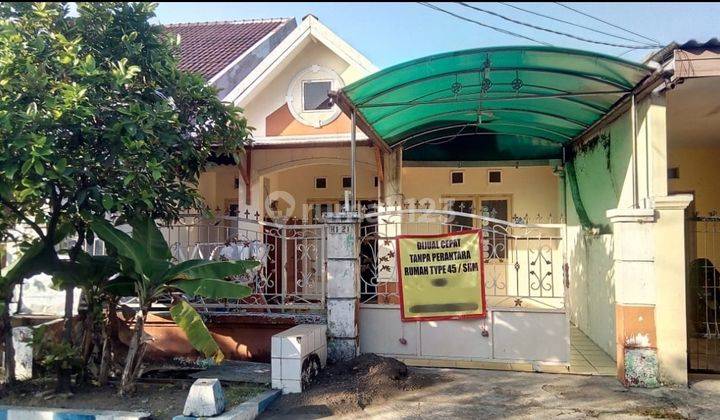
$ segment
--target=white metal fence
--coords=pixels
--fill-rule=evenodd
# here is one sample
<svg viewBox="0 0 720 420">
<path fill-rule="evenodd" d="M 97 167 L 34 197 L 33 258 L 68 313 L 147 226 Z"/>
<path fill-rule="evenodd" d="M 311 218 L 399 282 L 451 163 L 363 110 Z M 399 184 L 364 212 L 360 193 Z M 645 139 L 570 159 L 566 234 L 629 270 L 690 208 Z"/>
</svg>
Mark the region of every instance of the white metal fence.
<svg viewBox="0 0 720 420">
<path fill-rule="evenodd" d="M 250 217 L 228 217 L 205 218 L 198 215 L 185 215 L 177 223 L 161 226 L 161 231 L 169 246 L 174 259 L 179 262 L 191 259 L 224 260 L 258 260 L 261 266 L 250 274 L 235 277 L 232 281 L 249 286 L 253 294 L 243 299 L 212 299 L 196 298 L 193 302 L 198 310 L 205 313 L 268 312 L 317 311 L 325 308 L 326 267 L 325 262 L 325 224 L 296 224 L 265 221 Z M 93 254 L 105 254 L 105 247 L 102 241 L 97 240 L 92 244 L 88 244 L 86 249 Z M 159 300 L 156 310 L 163 310 L 171 298 Z M 124 303 L 132 304 L 131 300 Z"/>
<path fill-rule="evenodd" d="M 565 255 L 564 224 L 529 224 L 510 222 L 483 215 L 445 210 L 425 210 L 412 209 L 380 212 L 366 214 L 361 228 L 361 303 L 395 305 L 399 303 L 395 241 L 399 235 L 416 234 L 438 234 L 469 229 L 483 229 L 483 255 L 486 298 L 489 307 L 531 307 L 551 309 L 564 309 L 564 262 Z"/>
<path fill-rule="evenodd" d="M 206 311 L 220 311 L 242 309 L 281 310 L 303 310 L 324 308 L 325 298 L 325 226 L 321 224 L 285 224 L 240 217 L 223 217 L 211 220 L 189 215 L 176 224 L 161 228 L 174 256 L 179 261 L 196 258 L 215 260 L 253 259 L 260 262 L 260 269 L 251 275 L 238 277 L 235 281 L 245 284 L 253 289 L 253 295 L 242 300 L 200 301 Z"/>
</svg>

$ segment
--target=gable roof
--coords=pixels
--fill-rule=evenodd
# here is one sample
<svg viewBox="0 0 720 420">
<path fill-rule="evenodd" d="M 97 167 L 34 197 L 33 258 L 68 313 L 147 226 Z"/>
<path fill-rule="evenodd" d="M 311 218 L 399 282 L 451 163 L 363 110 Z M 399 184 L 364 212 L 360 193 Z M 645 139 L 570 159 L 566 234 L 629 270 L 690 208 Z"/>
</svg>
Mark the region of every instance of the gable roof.
<svg viewBox="0 0 720 420">
<path fill-rule="evenodd" d="M 244 54 L 250 51 L 259 43 L 293 18 L 281 18 L 279 19 L 269 19 L 194 23 L 170 24 L 163 26 L 171 33 L 180 35 L 180 69 L 199 73 L 210 80 Z"/>
<path fill-rule="evenodd" d="M 255 88 L 268 78 L 273 76 L 274 72 L 283 61 L 294 54 L 308 37 L 320 42 L 348 63 L 357 67 L 364 76 L 374 73 L 379 69 L 359 52 L 324 25 L 315 17 L 315 16 L 310 14 L 304 17 L 301 23 L 280 42 L 244 79 L 225 95 L 220 94 L 222 100 L 239 104 L 246 100 L 252 95 Z"/>
</svg>

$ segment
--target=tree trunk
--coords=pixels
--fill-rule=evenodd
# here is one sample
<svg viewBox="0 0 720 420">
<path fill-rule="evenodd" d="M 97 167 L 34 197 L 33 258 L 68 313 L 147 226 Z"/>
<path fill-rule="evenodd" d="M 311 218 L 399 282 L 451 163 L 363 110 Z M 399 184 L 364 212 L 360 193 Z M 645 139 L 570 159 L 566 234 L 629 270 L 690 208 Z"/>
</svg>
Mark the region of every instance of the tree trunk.
<svg viewBox="0 0 720 420">
<path fill-rule="evenodd" d="M 108 331 L 110 342 L 112 368 L 122 365 L 121 356 L 118 350 L 120 341 L 118 329 L 119 319 L 117 315 L 117 301 L 112 301 L 109 303 L 108 324 Z"/>
<path fill-rule="evenodd" d="M 102 339 L 101 358 L 98 380 L 101 386 L 105 386 L 108 381 L 111 367 L 113 363 L 113 359 L 112 355 L 113 351 L 114 329 L 117 318 L 116 313 L 117 309 L 114 301 L 109 301 L 106 305 L 107 310 L 101 328 Z"/>
<path fill-rule="evenodd" d="M 145 345 L 142 340 L 144 331 L 144 326 L 147 314 L 147 308 L 143 308 L 135 315 L 135 330 L 129 347 L 121 380 L 121 385 L 120 394 L 125 395 L 131 393 L 134 389 L 137 370 L 140 365 L 141 360 L 144 353 L 144 349 Z"/>
<path fill-rule="evenodd" d="M 60 394 L 72 394 L 72 388 L 71 377 L 72 369 L 68 368 L 64 368 L 60 367 L 62 368 L 58 368 L 57 375 L 57 383 L 55 393 Z"/>
<path fill-rule="evenodd" d="M 65 303 L 65 318 L 63 340 L 71 346 L 73 345 L 73 317 L 74 295 L 74 289 L 73 285 L 68 285 L 66 288 Z M 72 369 L 64 369 L 60 368 L 58 372 L 58 381 L 56 389 L 56 393 L 71 393 L 71 379 Z"/>
<path fill-rule="evenodd" d="M 95 338 L 96 328 L 93 313 L 93 305 L 88 301 L 88 310 L 82 321 L 83 328 L 81 345 L 83 366 L 82 374 L 78 379 L 85 383 L 89 377 L 91 361 L 92 356 L 95 346 Z"/>
<path fill-rule="evenodd" d="M 103 335 L 102 350 L 100 367 L 98 377 L 99 386 L 103 386 L 107 385 L 110 371 L 110 367 L 112 363 L 111 352 L 111 341 L 106 327 L 103 327 Z"/>
<path fill-rule="evenodd" d="M 68 285 L 66 289 L 64 315 L 65 319 L 64 326 L 64 331 L 63 340 L 69 343 L 72 343 L 73 323 L 74 289 L 72 285 Z"/>
<path fill-rule="evenodd" d="M 4 347 L 4 363 L 5 369 L 3 381 L 6 385 L 10 385 L 14 383 L 16 379 L 15 374 L 15 356 L 12 333 L 12 326 L 10 312 L 10 305 L 12 298 L 12 287 L 9 293 L 4 298 L 4 306 L 2 314 L 2 332 Z"/>
</svg>

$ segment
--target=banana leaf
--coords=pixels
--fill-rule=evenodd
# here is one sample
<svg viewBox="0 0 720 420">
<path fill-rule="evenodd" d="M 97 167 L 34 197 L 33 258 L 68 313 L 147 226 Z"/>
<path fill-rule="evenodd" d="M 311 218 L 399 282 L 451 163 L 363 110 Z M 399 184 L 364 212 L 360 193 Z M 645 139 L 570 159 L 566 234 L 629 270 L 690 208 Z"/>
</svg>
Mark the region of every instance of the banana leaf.
<svg viewBox="0 0 720 420">
<path fill-rule="evenodd" d="M 121 270 L 116 258 L 105 256 L 92 256 L 81 250 L 76 257 L 77 263 L 73 263 L 66 260 L 61 260 L 58 265 L 58 268 L 52 272 L 54 286 L 59 289 L 65 288 L 67 283 L 82 287 L 87 287 L 98 286 Z"/>
<path fill-rule="evenodd" d="M 91 224 L 91 229 L 104 241 L 112 245 L 117 251 L 119 255 L 132 261 L 136 272 L 151 276 L 153 273 L 153 268 L 146 251 L 142 245 L 131 237 L 113 226 L 107 221 L 103 219 L 96 219 Z"/>
<path fill-rule="evenodd" d="M 171 283 L 172 287 L 179 289 L 191 297 L 199 296 L 212 299 L 225 298 L 230 298 L 241 299 L 250 295 L 252 291 L 249 287 L 220 279 L 189 279 L 187 280 L 181 280 Z"/>
<path fill-rule="evenodd" d="M 107 282 L 103 289 L 107 293 L 119 297 L 132 297 L 137 296 L 137 292 L 135 287 L 136 283 L 134 279 L 126 276 L 120 276 Z"/>
<path fill-rule="evenodd" d="M 181 301 L 170 308 L 171 315 L 174 321 L 185 333 L 189 341 L 194 348 L 203 353 L 205 357 L 212 357 L 216 363 L 220 363 L 224 359 L 224 355 L 210 333 L 199 314 L 185 301 Z"/>
<path fill-rule="evenodd" d="M 187 260 L 169 269 L 165 276 L 166 280 L 183 279 L 194 279 L 209 278 L 216 279 L 234 275 L 239 275 L 243 274 L 259 265 L 258 261 L 247 260 L 239 261 L 219 261 L 197 260 Z"/>
<path fill-rule="evenodd" d="M 152 218 L 135 219 L 129 224 L 133 227 L 132 238 L 138 242 L 143 246 L 150 257 L 155 259 L 172 260 L 172 255 L 165 239 Z"/>
<path fill-rule="evenodd" d="M 54 248 L 39 240 L 34 240 L 24 251 L 22 255 L 14 265 L 6 272 L 4 276 L 0 276 L 0 287 L 4 287 L 16 284 L 24 279 L 44 272 L 50 274 L 53 270 L 57 269 L 58 258 Z M 63 223 L 57 229 L 53 244 L 56 245 L 63 241 L 73 230 L 73 226 L 68 223 Z"/>
</svg>

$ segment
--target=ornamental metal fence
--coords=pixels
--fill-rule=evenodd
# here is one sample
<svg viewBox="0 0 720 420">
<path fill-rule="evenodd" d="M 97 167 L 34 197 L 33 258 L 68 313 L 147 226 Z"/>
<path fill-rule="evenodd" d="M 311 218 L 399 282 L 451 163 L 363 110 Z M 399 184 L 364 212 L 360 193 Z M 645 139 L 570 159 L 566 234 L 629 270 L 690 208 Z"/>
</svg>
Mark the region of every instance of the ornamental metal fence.
<svg viewBox="0 0 720 420">
<path fill-rule="evenodd" d="M 489 307 L 526 307 L 549 309 L 564 309 L 565 225 L 556 223 L 526 224 L 522 218 L 514 218 L 513 222 L 493 218 L 487 211 L 477 214 L 446 210 L 405 209 L 369 213 L 365 215 L 360 229 L 361 285 L 361 303 L 368 305 L 398 305 L 400 298 L 397 279 L 396 240 L 399 235 L 418 234 L 438 234 L 473 229 L 483 230 L 483 258 L 486 299 Z"/>
<path fill-rule="evenodd" d="M 282 223 L 260 220 L 258 215 L 242 217 L 221 216 L 213 218 L 206 218 L 199 215 L 184 215 L 178 222 L 159 227 L 169 246 L 175 263 L 191 259 L 222 260 L 255 260 L 260 262 L 259 268 L 243 275 L 233 277 L 231 281 L 246 285 L 252 289 L 251 295 L 243 299 L 209 299 L 198 297 L 191 301 L 197 310 L 203 313 L 222 314 L 256 312 L 310 312 L 322 310 L 325 306 L 326 268 L 325 225 L 296 223 L 289 221 Z M 94 254 L 105 254 L 105 246 L 101 240 L 86 244 L 86 250 Z M 172 298 L 168 296 L 160 299 L 152 310 L 165 311 Z M 136 304 L 135 299 L 127 299 L 122 302 L 128 305 Z"/>
</svg>

